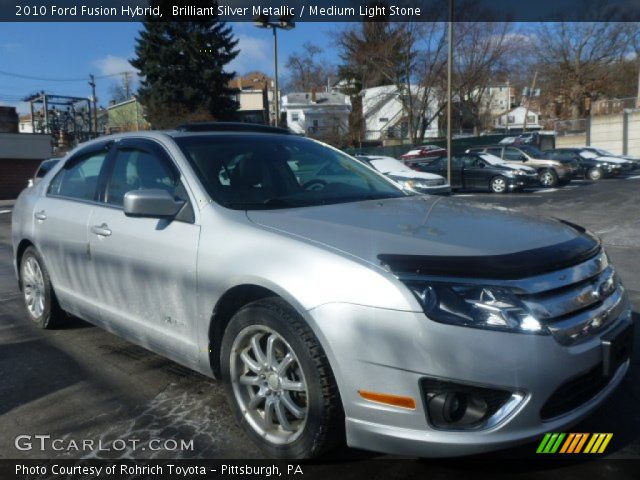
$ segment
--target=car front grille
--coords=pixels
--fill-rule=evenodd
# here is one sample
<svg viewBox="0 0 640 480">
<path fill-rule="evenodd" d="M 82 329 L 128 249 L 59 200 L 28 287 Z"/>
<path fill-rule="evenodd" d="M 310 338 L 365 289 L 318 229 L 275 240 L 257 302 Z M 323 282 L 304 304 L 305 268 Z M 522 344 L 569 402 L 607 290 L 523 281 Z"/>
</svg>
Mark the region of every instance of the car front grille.
<svg viewBox="0 0 640 480">
<path fill-rule="evenodd" d="M 445 182 L 444 179 L 429 179 L 424 181 L 424 183 L 428 186 L 432 187 L 435 186 L 439 186 L 444 185 Z"/>
<path fill-rule="evenodd" d="M 626 306 L 624 287 L 620 283 L 612 267 L 607 264 L 602 270 L 587 278 L 531 294 L 522 294 L 520 298 L 539 321 L 546 326 L 558 342 L 563 345 L 570 345 L 586 339 L 604 330 L 622 314 Z"/>
<path fill-rule="evenodd" d="M 606 387 L 610 379 L 602 374 L 603 369 L 602 364 L 598 364 L 597 366 L 585 373 L 566 382 L 556 389 L 543 406 L 540 412 L 541 420 L 547 420 L 565 414 L 577 408 L 590 400 Z"/>
</svg>

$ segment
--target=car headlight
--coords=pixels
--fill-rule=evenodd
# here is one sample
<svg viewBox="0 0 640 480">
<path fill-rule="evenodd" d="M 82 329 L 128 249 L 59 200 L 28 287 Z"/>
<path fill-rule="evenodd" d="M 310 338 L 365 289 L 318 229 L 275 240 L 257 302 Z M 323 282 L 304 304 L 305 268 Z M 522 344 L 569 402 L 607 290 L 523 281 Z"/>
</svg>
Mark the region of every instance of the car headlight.
<svg viewBox="0 0 640 480">
<path fill-rule="evenodd" d="M 399 181 L 400 184 L 405 188 L 413 189 L 428 188 L 436 186 L 444 185 L 444 179 L 435 179 L 433 180 L 409 180 Z"/>
<path fill-rule="evenodd" d="M 502 287 L 439 283 L 411 283 L 407 284 L 420 303 L 425 313 L 430 319 L 440 323 L 477 328 L 525 333 L 548 334 L 548 330 L 539 321 L 511 289 Z"/>
<path fill-rule="evenodd" d="M 515 175 L 519 176 L 526 175 L 526 172 L 521 170 L 517 170 L 513 173 L 515 173 Z"/>
</svg>

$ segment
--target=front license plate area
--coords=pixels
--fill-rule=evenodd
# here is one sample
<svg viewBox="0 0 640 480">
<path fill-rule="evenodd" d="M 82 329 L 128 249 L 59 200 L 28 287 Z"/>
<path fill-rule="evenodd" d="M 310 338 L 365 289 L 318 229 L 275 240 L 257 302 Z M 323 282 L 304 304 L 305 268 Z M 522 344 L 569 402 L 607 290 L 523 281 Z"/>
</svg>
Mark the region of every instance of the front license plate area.
<svg viewBox="0 0 640 480">
<path fill-rule="evenodd" d="M 614 374 L 620 365 L 622 365 L 631 355 L 633 346 L 634 332 L 634 326 L 632 324 L 620 327 L 604 335 L 602 339 L 603 361 L 603 376 L 608 377 Z"/>
</svg>

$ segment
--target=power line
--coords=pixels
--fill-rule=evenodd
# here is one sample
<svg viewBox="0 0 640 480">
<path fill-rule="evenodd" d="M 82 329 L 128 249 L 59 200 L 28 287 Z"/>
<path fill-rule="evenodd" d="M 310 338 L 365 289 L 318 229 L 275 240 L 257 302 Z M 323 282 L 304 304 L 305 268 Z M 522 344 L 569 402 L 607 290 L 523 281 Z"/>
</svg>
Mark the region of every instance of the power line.
<svg viewBox="0 0 640 480">
<path fill-rule="evenodd" d="M 54 78 L 38 77 L 0 70 L 0 75 L 23 79 L 38 81 L 57 82 L 75 82 L 86 81 L 88 77 L 78 78 Z M 110 74 L 103 75 L 94 77 L 97 79 L 101 79 L 113 77 L 128 74 L 133 74 L 136 72 L 130 71 L 121 72 Z"/>
</svg>

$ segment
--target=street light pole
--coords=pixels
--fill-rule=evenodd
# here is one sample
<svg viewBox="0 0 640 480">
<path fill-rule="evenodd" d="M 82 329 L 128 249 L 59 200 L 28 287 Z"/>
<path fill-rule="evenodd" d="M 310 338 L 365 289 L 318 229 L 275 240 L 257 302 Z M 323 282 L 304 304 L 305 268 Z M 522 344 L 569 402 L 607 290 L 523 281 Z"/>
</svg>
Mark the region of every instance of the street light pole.
<svg viewBox="0 0 640 480">
<path fill-rule="evenodd" d="M 278 56 L 277 33 L 277 29 L 290 30 L 296 26 L 292 15 L 284 15 L 279 17 L 277 21 L 270 21 L 270 15 L 257 15 L 254 19 L 254 24 L 260 28 L 271 28 L 273 32 L 274 44 L 274 78 L 275 76 L 274 86 L 275 90 L 274 95 L 274 125 L 279 127 L 279 90 L 278 67 Z"/>
<path fill-rule="evenodd" d="M 448 161 L 447 162 L 447 176 L 449 184 L 452 184 L 452 139 L 452 107 L 453 97 L 452 86 L 453 64 L 453 28 L 454 6 L 454 0 L 449 0 L 449 11 L 448 34 L 448 50 L 447 73 L 447 137 L 446 144 Z"/>
<path fill-rule="evenodd" d="M 279 92 L 278 69 L 278 55 L 277 32 L 277 27 L 272 27 L 274 43 L 274 72 L 275 80 L 274 103 L 275 115 L 274 124 L 277 128 L 279 125 Z"/>
</svg>

